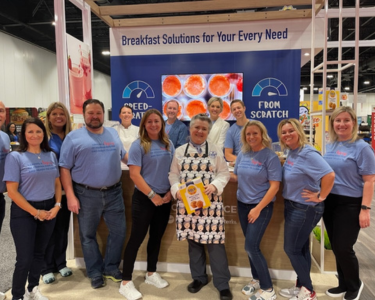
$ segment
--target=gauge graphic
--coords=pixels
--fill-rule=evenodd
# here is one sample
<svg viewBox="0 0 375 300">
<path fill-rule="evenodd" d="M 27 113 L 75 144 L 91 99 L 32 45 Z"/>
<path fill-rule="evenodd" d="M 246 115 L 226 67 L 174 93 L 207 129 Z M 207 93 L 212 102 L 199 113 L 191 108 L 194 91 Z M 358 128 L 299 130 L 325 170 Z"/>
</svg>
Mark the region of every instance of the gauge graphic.
<svg viewBox="0 0 375 300">
<path fill-rule="evenodd" d="M 270 87 L 275 89 L 276 93 L 270 92 L 267 94 L 270 96 L 278 95 L 281 96 L 287 96 L 288 94 L 287 88 L 283 82 L 275 78 L 265 78 L 258 82 L 254 88 L 252 94 L 252 96 L 256 97 L 260 96 L 264 88 Z"/>
<path fill-rule="evenodd" d="M 137 98 L 140 98 L 143 92 L 145 94 L 147 98 L 155 98 L 155 95 L 153 90 L 149 84 L 143 81 L 133 81 L 126 86 L 123 92 L 122 98 L 130 98 L 134 90 L 137 94 Z"/>
</svg>

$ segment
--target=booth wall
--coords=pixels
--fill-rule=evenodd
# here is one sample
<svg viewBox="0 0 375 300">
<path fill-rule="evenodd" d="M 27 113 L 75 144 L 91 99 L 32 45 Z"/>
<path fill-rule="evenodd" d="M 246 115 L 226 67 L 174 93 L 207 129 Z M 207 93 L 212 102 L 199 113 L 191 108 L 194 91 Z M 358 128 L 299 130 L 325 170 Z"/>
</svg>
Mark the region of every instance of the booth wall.
<svg viewBox="0 0 375 300">
<path fill-rule="evenodd" d="M 6 34 L 0 32 L 0 100 L 4 102 L 7 107 L 41 107 L 46 108 L 51 102 L 58 101 L 58 84 L 56 54 Z M 111 83 L 110 76 L 109 76 L 94 70 L 93 97 L 103 101 L 106 110 L 111 109 Z M 107 119 L 107 112 L 105 116 Z"/>
</svg>

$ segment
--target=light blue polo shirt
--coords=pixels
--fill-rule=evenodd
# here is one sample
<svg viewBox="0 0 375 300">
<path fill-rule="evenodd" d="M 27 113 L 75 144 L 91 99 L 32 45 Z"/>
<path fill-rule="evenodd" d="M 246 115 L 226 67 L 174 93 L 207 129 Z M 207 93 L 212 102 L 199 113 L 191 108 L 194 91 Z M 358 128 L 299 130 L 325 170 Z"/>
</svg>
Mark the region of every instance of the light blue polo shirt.
<svg viewBox="0 0 375 300">
<path fill-rule="evenodd" d="M 55 194 L 55 179 L 59 177 L 58 161 L 54 152 L 42 152 L 39 154 L 40 160 L 36 154 L 28 152 L 24 152 L 12 151 L 7 157 L 5 163 L 5 168 L 4 181 L 19 182 L 19 187 L 18 189 L 25 199 L 29 201 L 42 201 L 53 198 Z"/>
<path fill-rule="evenodd" d="M 334 185 L 330 193 L 352 197 L 361 197 L 363 194 L 363 188 L 364 182 L 362 178 L 363 175 L 371 175 L 375 174 L 375 161 L 374 152 L 370 145 L 362 140 L 358 140 L 352 143 L 348 141 L 331 143 L 326 146 L 327 151 L 324 156 L 324 158 L 334 171 L 336 175 Z"/>
<path fill-rule="evenodd" d="M 278 157 L 270 148 L 265 148 L 257 152 L 245 152 L 247 153 L 240 152 L 236 160 L 234 172 L 238 177 L 238 182 L 237 199 L 242 202 L 248 204 L 256 204 L 260 202 L 267 192 L 270 186 L 269 181 L 282 181 L 282 167 Z M 275 196 L 272 200 L 273 201 L 277 200 Z"/>
<path fill-rule="evenodd" d="M 120 160 L 125 156 L 126 152 L 116 130 L 112 128 L 103 127 L 103 134 L 96 134 L 92 133 L 85 128 L 78 129 L 71 132 L 65 138 L 61 148 L 60 155 L 59 166 L 71 170 L 71 175 L 74 182 L 96 188 L 100 188 L 104 186 L 110 186 L 116 184 L 120 179 L 122 173 L 121 168 Z"/>
<path fill-rule="evenodd" d="M 235 123 L 228 129 L 226 136 L 224 147 L 225 148 L 233 149 L 233 155 L 239 156 L 238 155 L 241 150 L 242 145 L 241 140 L 241 131 L 243 127 L 244 126 L 240 126 Z"/>
<path fill-rule="evenodd" d="M 310 145 L 306 145 L 302 150 L 298 148 L 294 150 L 290 150 L 283 167 L 283 197 L 286 199 L 307 205 L 315 205 L 318 203 L 312 202 L 306 202 L 306 198 L 302 198 L 301 192 L 305 189 L 315 192 L 320 191 L 320 183 L 323 176 L 333 171 L 332 169 L 317 150 Z"/>
<path fill-rule="evenodd" d="M 141 175 L 146 182 L 156 193 L 160 194 L 164 194 L 170 190 L 170 185 L 168 175 L 170 168 L 175 149 L 172 142 L 170 140 L 170 151 L 168 151 L 163 143 L 158 140 L 152 140 L 150 152 L 145 154 L 144 150 L 140 143 L 140 139 L 135 140 L 129 150 L 128 165 L 133 165 L 141 167 Z"/>
</svg>

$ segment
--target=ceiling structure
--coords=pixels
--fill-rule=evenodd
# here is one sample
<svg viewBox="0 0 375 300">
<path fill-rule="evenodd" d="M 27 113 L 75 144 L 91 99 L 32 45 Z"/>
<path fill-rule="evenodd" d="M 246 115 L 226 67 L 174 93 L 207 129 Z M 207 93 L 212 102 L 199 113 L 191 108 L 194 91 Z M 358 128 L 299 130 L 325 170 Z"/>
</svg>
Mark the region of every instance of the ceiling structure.
<svg viewBox="0 0 375 300">
<path fill-rule="evenodd" d="M 136 1 L 120 0 L 85 0 L 92 8 L 92 31 L 93 63 L 94 69 L 110 75 L 110 57 L 102 55 L 102 51 L 109 50 L 109 27 L 149 26 L 227 22 L 305 18 L 311 18 L 312 14 L 322 9 L 325 0 L 316 0 L 316 6 L 312 9 L 311 0 L 211 0 L 140 0 Z M 55 52 L 55 29 L 52 23 L 54 19 L 54 0 L 0 0 L 0 31 L 17 37 L 51 51 Z M 358 92 L 375 92 L 375 47 L 360 47 Z M 66 24 L 67 33 L 81 40 L 83 39 L 81 11 L 69 1 L 65 0 Z M 360 40 L 375 40 L 375 35 L 375 16 L 360 18 Z M 355 40 L 355 18 L 343 18 L 343 41 Z M 353 91 L 353 84 L 354 68 L 349 68 L 342 73 L 342 88 L 349 87 L 349 92 Z M 310 61 L 301 67 L 301 87 L 309 88 L 310 80 Z M 328 41 L 338 41 L 338 19 L 331 19 L 329 23 Z M 354 48 L 343 48 L 342 53 L 344 61 L 354 59 Z M 337 49 L 328 49 L 328 60 L 337 60 L 338 53 Z M 374 8 L 374 0 L 358 0 L 363 8 L 369 7 Z M 343 0 L 343 8 L 355 8 L 355 0 Z M 315 57 L 314 62 L 315 66 L 323 62 L 323 53 L 319 52 Z M 328 0 L 329 8 L 338 8 L 340 0 Z M 337 85 L 337 74 L 332 78 L 328 79 L 327 87 Z M 318 73 L 315 77 L 315 86 L 322 86 L 322 75 Z M 293 6 L 293 10 L 282 10 L 284 6 Z M 364 85 L 365 80 L 370 83 Z M 266 2 L 268 7 L 263 7 Z"/>
</svg>

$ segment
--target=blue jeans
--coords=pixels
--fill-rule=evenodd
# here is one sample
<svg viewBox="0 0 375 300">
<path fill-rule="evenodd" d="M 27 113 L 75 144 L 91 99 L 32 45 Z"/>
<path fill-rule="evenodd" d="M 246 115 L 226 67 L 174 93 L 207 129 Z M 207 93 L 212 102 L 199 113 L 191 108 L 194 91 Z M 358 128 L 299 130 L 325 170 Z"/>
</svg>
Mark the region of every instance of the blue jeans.
<svg viewBox="0 0 375 300">
<path fill-rule="evenodd" d="M 14 241 L 17 254 L 15 268 L 13 275 L 12 286 L 12 293 L 13 299 L 23 299 L 23 295 L 25 294 L 25 285 L 28 280 L 28 290 L 31 291 L 34 287 L 39 285 L 39 281 L 44 259 L 45 252 L 54 228 L 56 219 L 41 221 L 37 220 L 29 213 L 19 207 L 12 201 L 11 209 L 10 228 Z M 48 200 L 37 202 L 29 202 L 34 208 L 42 210 L 49 210 L 53 208 L 56 200 L 53 198 Z"/>
<path fill-rule="evenodd" d="M 80 237 L 87 273 L 89 278 L 101 277 L 103 272 L 110 273 L 118 269 L 121 259 L 121 255 L 126 233 L 125 210 L 122 195 L 122 190 L 121 185 L 108 191 L 90 190 L 76 184 L 74 184 L 74 192 L 80 202 L 80 208 L 78 216 Z M 97 229 L 102 216 L 107 226 L 109 231 L 106 248 L 104 262 L 96 238 Z"/>
<path fill-rule="evenodd" d="M 303 286 L 309 290 L 313 291 L 312 281 L 310 276 L 311 264 L 311 258 L 309 246 L 309 238 L 310 234 L 323 215 L 324 209 L 324 201 L 314 206 L 310 206 L 285 199 L 285 207 L 284 214 L 285 218 L 284 239 L 284 250 L 288 256 L 294 269 L 297 274 L 297 286 L 299 287 Z"/>
<path fill-rule="evenodd" d="M 258 204 L 246 204 L 238 200 L 238 211 L 239 219 L 243 233 L 245 237 L 245 249 L 248 255 L 252 273 L 254 279 L 259 280 L 261 289 L 265 290 L 269 289 L 273 286 L 267 263 L 260 249 L 260 243 L 273 214 L 273 203 L 271 203 L 264 208 L 255 222 L 250 224 L 248 221 L 248 215 L 251 209 L 253 209 Z"/>
</svg>

